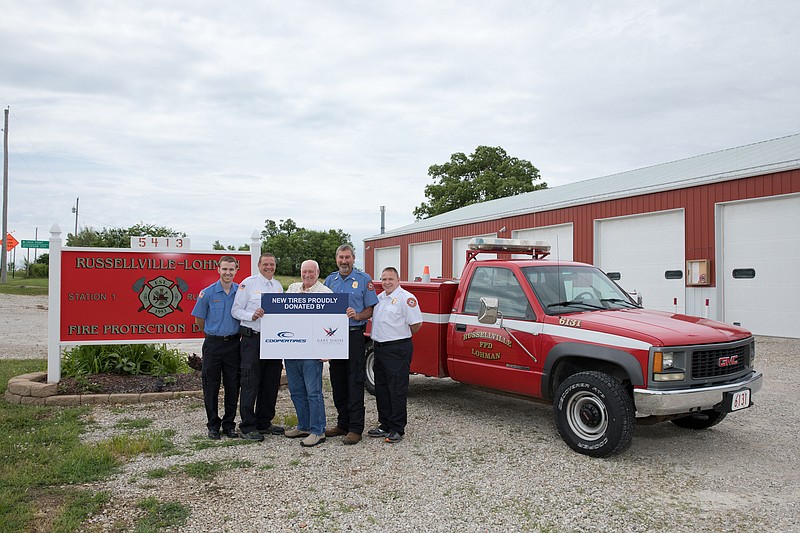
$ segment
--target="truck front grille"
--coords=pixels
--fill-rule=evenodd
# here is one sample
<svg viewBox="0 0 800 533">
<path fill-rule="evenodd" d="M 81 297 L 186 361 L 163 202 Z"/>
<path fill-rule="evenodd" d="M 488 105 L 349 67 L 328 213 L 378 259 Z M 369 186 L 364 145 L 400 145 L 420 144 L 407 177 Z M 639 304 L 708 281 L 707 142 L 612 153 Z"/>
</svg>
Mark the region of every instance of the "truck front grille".
<svg viewBox="0 0 800 533">
<path fill-rule="evenodd" d="M 693 379 L 700 379 L 734 374 L 750 367 L 750 346 L 747 344 L 741 346 L 724 349 L 704 350 L 695 350 L 692 357 L 691 375 Z M 735 362 L 734 364 L 724 364 L 730 362 L 732 357 Z"/>
</svg>

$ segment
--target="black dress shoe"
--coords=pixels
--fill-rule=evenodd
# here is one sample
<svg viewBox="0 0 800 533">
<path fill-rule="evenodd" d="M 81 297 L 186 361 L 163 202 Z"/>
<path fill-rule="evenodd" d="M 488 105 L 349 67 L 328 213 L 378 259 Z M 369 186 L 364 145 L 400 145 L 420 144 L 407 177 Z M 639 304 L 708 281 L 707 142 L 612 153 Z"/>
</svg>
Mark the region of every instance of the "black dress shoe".
<svg viewBox="0 0 800 533">
<path fill-rule="evenodd" d="M 257 429 L 258 433 L 264 434 L 279 435 L 283 435 L 285 431 L 285 427 L 275 425 L 271 423 L 268 428 L 262 429 Z"/>
<path fill-rule="evenodd" d="M 220 437 L 220 432 L 217 430 L 209 429 L 208 432 L 208 438 L 212 439 L 213 440 L 220 440 L 221 436 Z"/>
<path fill-rule="evenodd" d="M 260 433 L 257 431 L 251 431 L 253 432 L 246 433 L 242 433 L 241 436 L 242 439 L 247 440 L 259 442 L 264 441 L 264 436 Z"/>
<path fill-rule="evenodd" d="M 228 430 L 223 430 L 222 432 L 226 437 L 231 438 L 239 438 L 239 436 L 236 430 L 234 429 L 226 429 Z"/>
<path fill-rule="evenodd" d="M 403 439 L 403 435 L 398 433 L 399 432 L 389 432 L 389 434 L 385 437 L 384 441 L 387 443 L 396 443 L 402 440 Z"/>
</svg>

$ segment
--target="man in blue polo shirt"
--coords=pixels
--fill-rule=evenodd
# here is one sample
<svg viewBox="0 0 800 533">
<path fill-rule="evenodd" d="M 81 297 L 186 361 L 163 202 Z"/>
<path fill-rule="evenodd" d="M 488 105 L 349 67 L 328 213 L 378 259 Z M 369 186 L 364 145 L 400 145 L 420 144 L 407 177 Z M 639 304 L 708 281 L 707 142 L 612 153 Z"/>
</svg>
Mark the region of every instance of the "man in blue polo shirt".
<svg viewBox="0 0 800 533">
<path fill-rule="evenodd" d="M 353 445 L 361 441 L 365 423 L 364 385 L 366 372 L 365 365 L 365 345 L 364 332 L 367 320 L 372 316 L 373 307 L 379 302 L 370 276 L 362 271 L 354 269 L 355 253 L 349 243 L 337 247 L 336 260 L 339 270 L 330 274 L 323 283 L 335 293 L 349 293 L 349 306 L 346 311 L 349 321 L 349 358 L 345 360 L 330 360 L 330 377 L 334 402 L 338 416 L 336 426 L 326 429 L 325 436 L 330 437 L 344 435 L 343 444 Z"/>
<path fill-rule="evenodd" d="M 232 317 L 231 310 L 238 285 L 233 280 L 238 270 L 236 260 L 231 256 L 221 256 L 217 269 L 220 279 L 200 292 L 192 314 L 198 327 L 206 334 L 202 349 L 202 380 L 209 438 L 216 440 L 220 439 L 220 428 L 226 437 L 237 438 L 235 419 L 240 383 L 240 351 L 239 320 Z M 224 413 L 221 420 L 218 414 L 219 392 L 221 381 L 224 387 Z"/>
</svg>

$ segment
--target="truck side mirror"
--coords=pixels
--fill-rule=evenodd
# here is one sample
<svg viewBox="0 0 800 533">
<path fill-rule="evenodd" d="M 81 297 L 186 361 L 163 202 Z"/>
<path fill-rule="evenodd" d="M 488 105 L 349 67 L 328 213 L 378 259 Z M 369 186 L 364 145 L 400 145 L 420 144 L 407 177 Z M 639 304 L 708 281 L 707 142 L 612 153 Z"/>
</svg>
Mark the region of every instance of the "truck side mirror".
<svg viewBox="0 0 800 533">
<path fill-rule="evenodd" d="M 634 290 L 628 293 L 629 295 L 633 300 L 635 302 L 640 306 L 642 306 L 642 300 L 643 302 L 642 296 L 638 291 Z"/>
<path fill-rule="evenodd" d="M 487 297 L 481 297 L 478 312 L 478 322 L 485 324 L 495 324 L 498 317 L 498 308 L 499 304 L 497 298 Z"/>
</svg>

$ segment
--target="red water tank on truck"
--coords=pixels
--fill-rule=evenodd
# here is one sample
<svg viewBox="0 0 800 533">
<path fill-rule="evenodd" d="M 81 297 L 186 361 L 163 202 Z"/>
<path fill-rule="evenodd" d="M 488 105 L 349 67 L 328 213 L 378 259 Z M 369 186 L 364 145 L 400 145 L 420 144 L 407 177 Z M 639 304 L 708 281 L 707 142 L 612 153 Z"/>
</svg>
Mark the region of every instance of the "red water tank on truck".
<svg viewBox="0 0 800 533">
<path fill-rule="evenodd" d="M 730 413 L 752 407 L 752 395 L 762 387 L 762 374 L 754 370 L 755 342 L 751 333 L 742 328 L 694 316 L 644 309 L 600 269 L 585 263 L 548 260 L 549 246 L 539 241 L 474 238 L 468 246 L 467 260 L 460 279 L 401 283 L 418 298 L 424 325 L 413 338 L 412 372 L 551 402 L 559 434 L 574 451 L 599 458 L 624 451 L 631 443 L 635 424 L 668 421 L 687 429 L 706 429 L 722 421 Z M 367 342 L 367 389 L 374 392 L 373 349 Z M 502 257 L 525 255 L 524 259 L 477 259 L 480 253 L 498 254 Z"/>
</svg>

